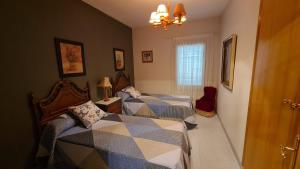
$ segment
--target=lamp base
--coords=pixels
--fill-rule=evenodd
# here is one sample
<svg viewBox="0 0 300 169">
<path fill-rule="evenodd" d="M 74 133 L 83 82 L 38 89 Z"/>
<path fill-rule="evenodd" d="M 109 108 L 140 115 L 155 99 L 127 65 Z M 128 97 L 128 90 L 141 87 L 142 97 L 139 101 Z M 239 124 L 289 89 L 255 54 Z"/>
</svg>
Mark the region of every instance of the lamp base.
<svg viewBox="0 0 300 169">
<path fill-rule="evenodd" d="M 108 93 L 107 88 L 104 88 L 104 99 L 102 99 L 106 102 L 109 101 Z"/>
</svg>

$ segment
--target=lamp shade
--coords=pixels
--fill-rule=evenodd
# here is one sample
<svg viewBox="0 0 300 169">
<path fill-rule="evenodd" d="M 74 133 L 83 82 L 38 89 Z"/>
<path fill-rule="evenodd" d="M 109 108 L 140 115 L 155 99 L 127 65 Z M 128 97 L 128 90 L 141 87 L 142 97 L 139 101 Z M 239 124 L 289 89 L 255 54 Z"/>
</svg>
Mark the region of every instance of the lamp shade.
<svg viewBox="0 0 300 169">
<path fill-rule="evenodd" d="M 160 22 L 160 16 L 156 13 L 158 12 L 152 12 L 150 18 L 149 22 L 153 24 L 155 24 Z"/>
<path fill-rule="evenodd" d="M 110 82 L 109 77 L 104 77 L 104 78 L 98 86 L 100 87 L 107 88 L 112 88 L 112 86 Z"/>
<path fill-rule="evenodd" d="M 165 4 L 160 4 L 157 9 L 157 15 L 159 15 L 161 17 L 165 17 L 169 16 L 168 9 Z"/>
<path fill-rule="evenodd" d="M 174 11 L 174 17 L 179 17 L 186 16 L 186 12 L 183 4 L 182 3 L 178 3 L 178 5 L 177 3 Z"/>
</svg>

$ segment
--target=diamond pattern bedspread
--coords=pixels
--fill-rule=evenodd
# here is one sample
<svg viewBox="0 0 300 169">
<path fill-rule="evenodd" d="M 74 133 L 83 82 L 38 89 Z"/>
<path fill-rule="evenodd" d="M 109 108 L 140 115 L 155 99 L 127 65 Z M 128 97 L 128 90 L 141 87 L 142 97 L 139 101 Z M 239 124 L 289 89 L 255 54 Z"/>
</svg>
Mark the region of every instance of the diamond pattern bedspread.
<svg viewBox="0 0 300 169">
<path fill-rule="evenodd" d="M 122 113 L 129 115 L 133 115 L 147 117 L 167 119 L 182 120 L 189 124 L 196 124 L 194 116 L 195 112 L 193 108 L 191 99 L 188 97 L 171 96 L 165 95 L 144 94 L 138 98 L 134 98 L 130 97 L 123 101 L 123 108 L 124 112 Z"/>
<path fill-rule="evenodd" d="M 87 169 L 91 168 L 96 169 L 103 169 L 107 168 L 114 169 L 141 169 L 145 168 L 158 169 L 186 169 L 190 168 L 189 159 L 189 155 L 190 150 L 189 141 L 186 132 L 185 125 L 181 122 L 168 120 L 154 119 L 139 117 L 111 114 L 93 125 L 91 129 L 86 129 L 79 127 L 74 127 L 61 134 L 57 140 L 56 145 L 54 162 L 57 168 L 82 168 Z"/>
</svg>

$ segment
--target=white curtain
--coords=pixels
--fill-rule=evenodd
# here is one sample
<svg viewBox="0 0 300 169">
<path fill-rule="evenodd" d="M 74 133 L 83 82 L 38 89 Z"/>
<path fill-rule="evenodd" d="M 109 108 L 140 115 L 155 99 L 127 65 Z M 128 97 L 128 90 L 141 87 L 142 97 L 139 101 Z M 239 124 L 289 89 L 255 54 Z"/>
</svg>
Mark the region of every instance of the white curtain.
<svg viewBox="0 0 300 169">
<path fill-rule="evenodd" d="M 213 34 L 200 36 L 188 37 L 175 38 L 173 45 L 173 64 L 173 82 L 171 87 L 173 95 L 183 95 L 190 96 L 193 100 L 193 102 L 203 96 L 203 90 L 204 86 L 217 86 L 219 61 L 217 52 L 219 51 L 217 43 L 218 43 L 216 36 L 215 37 Z"/>
</svg>

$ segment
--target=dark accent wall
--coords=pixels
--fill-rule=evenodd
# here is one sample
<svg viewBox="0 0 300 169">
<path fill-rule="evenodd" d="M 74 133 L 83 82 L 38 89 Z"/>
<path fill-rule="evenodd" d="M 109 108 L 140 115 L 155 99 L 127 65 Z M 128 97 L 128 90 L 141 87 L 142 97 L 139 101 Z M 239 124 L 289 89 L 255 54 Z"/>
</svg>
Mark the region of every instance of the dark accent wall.
<svg viewBox="0 0 300 169">
<path fill-rule="evenodd" d="M 91 95 L 93 100 L 97 100 L 97 92 L 96 83 L 104 76 L 115 76 L 113 53 L 113 48 L 125 49 L 126 67 L 126 71 L 133 78 L 132 35 L 132 30 L 128 27 L 90 6 L 79 0 L 1 0 L 0 5 L 0 71 L 1 83 L 0 92 L 1 113 L 0 118 L 1 144 L 1 168 L 29 168 L 31 155 L 34 142 L 33 135 L 33 127 L 31 113 L 29 106 L 28 94 L 32 92 L 41 97 L 46 95 L 54 83 L 59 80 L 59 75 L 54 43 L 54 37 L 58 37 L 81 42 L 84 44 L 86 67 L 87 74 L 84 76 L 69 78 L 83 87 L 88 80 L 91 88 Z"/>
</svg>

